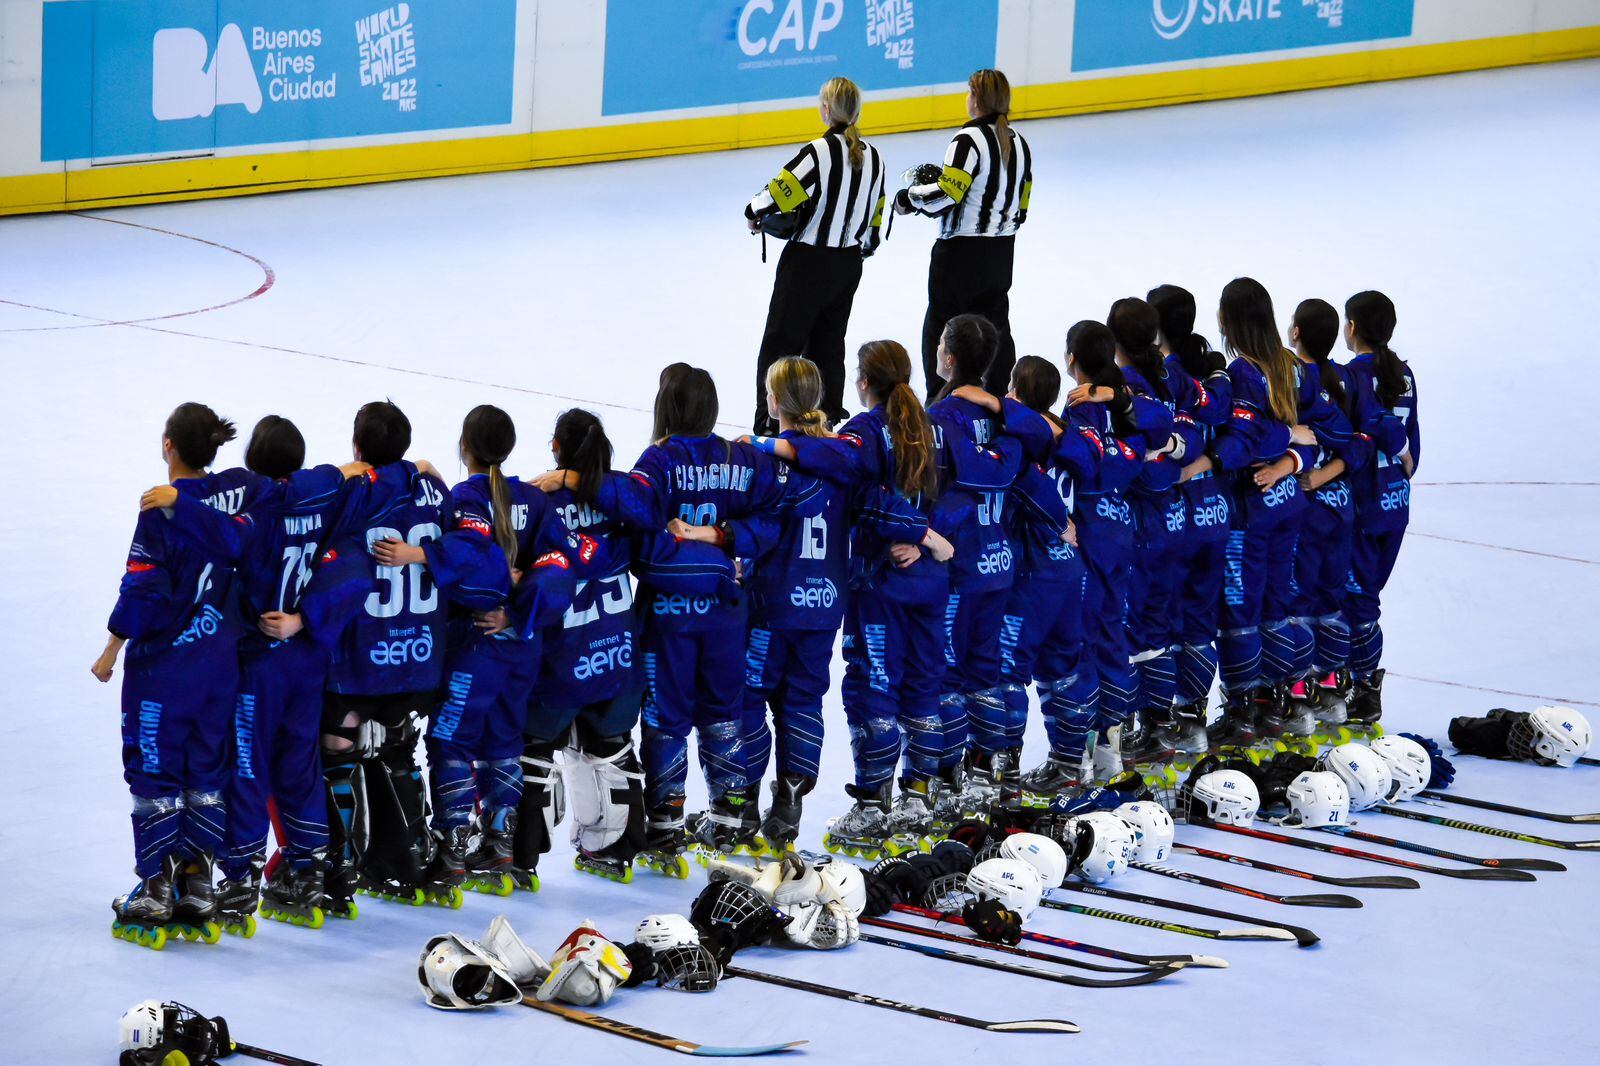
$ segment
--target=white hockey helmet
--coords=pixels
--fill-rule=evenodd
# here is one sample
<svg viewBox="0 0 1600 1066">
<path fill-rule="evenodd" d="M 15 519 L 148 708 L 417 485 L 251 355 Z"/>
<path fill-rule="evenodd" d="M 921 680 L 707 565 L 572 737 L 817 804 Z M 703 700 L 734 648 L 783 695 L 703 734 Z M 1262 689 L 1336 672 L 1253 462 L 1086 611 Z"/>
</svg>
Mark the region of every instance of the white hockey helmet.
<svg viewBox="0 0 1600 1066">
<path fill-rule="evenodd" d="M 833 860 L 830 855 L 814 865 L 821 882 L 817 897 L 823 904 L 837 903 L 853 916 L 859 918 L 865 910 L 867 902 L 866 883 L 861 869 L 851 863 Z"/>
<path fill-rule="evenodd" d="M 1133 858 L 1135 846 L 1135 830 L 1110 811 L 1094 811 L 1071 819 L 1070 824 L 1074 830 L 1074 871 L 1081 879 L 1096 884 L 1105 882 L 1126 871 L 1128 864 Z"/>
<path fill-rule="evenodd" d="M 686 916 L 678 914 L 653 914 L 645 917 L 637 925 L 634 937 L 635 941 L 649 948 L 653 954 L 658 954 L 670 948 L 700 944 L 700 934 Z"/>
<path fill-rule="evenodd" d="M 1148 800 L 1121 804 L 1112 812 L 1133 829 L 1135 841 L 1132 860 L 1150 863 L 1165 861 L 1171 853 L 1175 829 L 1170 813 L 1158 803 Z"/>
<path fill-rule="evenodd" d="M 1330 826 L 1343 826 L 1348 824 L 1350 807 L 1348 790 L 1339 775 L 1326 771 L 1306 771 L 1299 774 L 1288 786 L 1284 797 L 1290 812 L 1281 822 L 1284 826 L 1314 828 Z"/>
<path fill-rule="evenodd" d="M 1016 912 L 1025 920 L 1037 909 L 1043 893 L 1043 886 L 1038 873 L 1033 866 L 1019 859 L 1000 857 L 977 863 L 966 876 L 967 889 L 980 899 L 995 899 L 1006 909 Z"/>
<path fill-rule="evenodd" d="M 120 1020 L 119 1050 L 130 1050 L 139 1051 L 156 1047 L 163 1036 L 164 1018 L 162 1001 L 155 999 L 148 999 L 126 1010 Z"/>
<path fill-rule="evenodd" d="M 1520 720 L 1513 728 L 1514 741 L 1518 740 L 1533 753 L 1535 760 L 1545 765 L 1570 767 L 1588 752 L 1592 741 L 1592 729 L 1586 718 L 1574 709 L 1560 706 L 1544 706 L 1534 710 L 1526 720 Z M 1520 738 L 1516 733 L 1525 733 Z"/>
<path fill-rule="evenodd" d="M 1352 812 L 1366 810 L 1384 802 L 1393 785 L 1387 762 L 1367 746 L 1359 743 L 1349 742 L 1335 747 L 1320 758 L 1317 768 L 1334 772 L 1342 779 L 1349 794 L 1349 805 Z"/>
<path fill-rule="evenodd" d="M 1068 862 L 1066 854 L 1060 844 L 1046 836 L 1034 833 L 1016 833 L 1005 837 L 1001 844 L 1001 857 L 1019 859 L 1031 865 L 1039 875 L 1043 889 L 1048 890 L 1059 887 L 1066 878 L 1068 871 Z"/>
<path fill-rule="evenodd" d="M 1387 796 L 1388 802 L 1400 802 L 1410 799 L 1426 788 L 1432 773 L 1432 760 L 1425 748 L 1405 736 L 1387 735 L 1371 741 L 1371 749 L 1387 764 L 1391 777 L 1391 787 Z"/>
<path fill-rule="evenodd" d="M 1194 782 L 1191 792 L 1193 804 L 1203 808 L 1204 816 L 1214 822 L 1231 825 L 1248 826 L 1253 822 L 1260 809 L 1259 791 L 1254 781 L 1240 770 L 1224 769 L 1203 774 Z"/>
<path fill-rule="evenodd" d="M 428 1005 L 443 1010 L 485 1009 L 496 1005 L 519 1003 L 524 997 L 503 963 L 477 943 L 452 932 L 429 940 L 419 961 L 418 978 Z"/>
</svg>

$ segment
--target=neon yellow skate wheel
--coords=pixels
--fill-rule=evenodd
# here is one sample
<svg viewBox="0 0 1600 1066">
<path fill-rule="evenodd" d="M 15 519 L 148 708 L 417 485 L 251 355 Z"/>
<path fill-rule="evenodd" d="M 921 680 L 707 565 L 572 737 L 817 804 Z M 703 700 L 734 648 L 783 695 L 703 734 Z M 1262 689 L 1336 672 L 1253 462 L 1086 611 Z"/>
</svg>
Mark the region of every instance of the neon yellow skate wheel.
<svg viewBox="0 0 1600 1066">
<path fill-rule="evenodd" d="M 168 940 L 168 935 L 165 928 L 157 928 L 142 937 L 140 942 L 144 946 L 157 951 L 163 950 Z"/>
</svg>

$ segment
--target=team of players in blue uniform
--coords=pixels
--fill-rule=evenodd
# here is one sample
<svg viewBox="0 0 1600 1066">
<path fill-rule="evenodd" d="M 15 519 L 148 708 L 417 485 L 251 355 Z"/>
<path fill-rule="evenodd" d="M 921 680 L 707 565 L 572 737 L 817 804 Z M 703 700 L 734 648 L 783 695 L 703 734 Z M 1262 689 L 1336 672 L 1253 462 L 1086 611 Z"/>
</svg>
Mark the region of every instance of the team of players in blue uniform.
<svg viewBox="0 0 1600 1066">
<path fill-rule="evenodd" d="M 1389 348 L 1396 311 L 1382 293 L 1360 292 L 1339 312 L 1319 299 L 1299 304 L 1284 348 L 1266 289 L 1245 277 L 1225 287 L 1218 311 L 1223 353 L 1196 334 L 1194 297 L 1168 285 L 1070 329 L 1064 364 L 1075 385 L 1064 399 L 1057 363 L 1023 357 L 1003 398 L 981 387 L 1000 342 L 986 319 L 962 314 L 945 325 L 937 356 L 947 387 L 925 408 L 910 387 L 910 357 L 892 340 L 862 346 L 855 373 L 862 413 L 830 431 L 819 370 L 804 358 L 780 359 L 766 377 L 776 437 L 718 437 L 716 388 L 706 371 L 676 363 L 661 372 L 651 444 L 627 473 L 612 470 L 612 446 L 594 414 L 565 411 L 552 434 L 556 470 L 526 483 L 501 472 L 517 440 L 510 416 L 488 405 L 467 414 L 459 448 L 469 478 L 450 489 L 428 464 L 406 460 L 411 425 L 392 403 L 367 403 L 355 417 L 352 464 L 304 468 L 304 439 L 289 420 L 270 415 L 255 427 L 242 469 L 207 471 L 233 427 L 199 403 L 174 410 L 161 440 L 171 482 L 146 493 L 97 676 L 107 681 L 125 641 L 122 729 L 139 885 L 115 902 L 117 935 L 158 947 L 169 930 L 204 940 L 253 929 L 254 911 L 306 925 L 355 914 L 354 893 L 459 905 L 462 885 L 502 893 L 537 885 L 536 866 L 569 806 L 579 869 L 626 881 L 636 860 L 683 877 L 690 843 L 726 852 L 789 847 L 818 774 L 834 636 L 843 628 L 843 699 L 855 767 L 851 808 L 828 827 L 833 840 L 868 848 L 929 838 L 966 816 L 1045 801 L 1136 764 L 1314 730 L 1318 720 L 1375 722 L 1381 712 L 1379 601 L 1404 533 L 1420 444 L 1413 373 Z M 1044 717 L 1050 752 L 1026 774 L 1020 766 L 1031 684 Z M 690 728 L 711 803 L 685 817 Z M 1203 714 L 1220 665 L 1224 707 L 1208 733 Z M 760 785 L 775 762 L 770 804 L 760 812 Z M 1331 361 L 1340 332 L 1354 359 Z M 282 850 L 266 862 L 269 822 Z"/>
</svg>

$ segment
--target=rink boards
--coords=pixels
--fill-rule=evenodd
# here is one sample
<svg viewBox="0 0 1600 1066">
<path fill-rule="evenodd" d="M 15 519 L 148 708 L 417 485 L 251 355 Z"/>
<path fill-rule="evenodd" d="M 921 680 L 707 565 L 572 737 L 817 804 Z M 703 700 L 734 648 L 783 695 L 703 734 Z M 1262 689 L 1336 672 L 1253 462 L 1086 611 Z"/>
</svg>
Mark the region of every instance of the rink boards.
<svg viewBox="0 0 1600 1066">
<path fill-rule="evenodd" d="M 1600 55 L 1600 0 L 986 0 L 409 0 L 50 0 L 5 4 L 0 16 L 0 214 L 186 199 L 788 143 L 816 133 L 815 88 L 832 75 L 850 76 L 867 91 L 863 128 L 869 134 L 953 126 L 964 120 L 964 76 L 983 65 L 1003 68 L 1014 84 L 1014 119 L 1171 104 Z"/>
</svg>

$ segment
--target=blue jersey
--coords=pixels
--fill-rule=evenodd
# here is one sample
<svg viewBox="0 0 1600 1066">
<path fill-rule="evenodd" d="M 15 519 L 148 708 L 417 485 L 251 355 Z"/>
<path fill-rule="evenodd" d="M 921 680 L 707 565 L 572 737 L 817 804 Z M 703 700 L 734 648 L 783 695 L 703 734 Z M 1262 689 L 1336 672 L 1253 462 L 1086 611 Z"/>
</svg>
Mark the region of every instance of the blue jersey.
<svg viewBox="0 0 1600 1066">
<path fill-rule="evenodd" d="M 108 622 L 108 630 L 127 639 L 127 663 L 130 668 L 169 653 L 197 651 L 227 657 L 230 670 L 240 632 L 234 559 L 182 535 L 163 511 L 153 510 L 140 513 L 117 600 Z M 232 517 L 242 512 L 266 480 L 241 468 L 173 482 L 182 503 L 185 498 Z"/>
<path fill-rule="evenodd" d="M 1304 507 L 1304 498 L 1296 478 L 1285 478 L 1264 493 L 1253 484 L 1250 467 L 1259 462 L 1270 462 L 1284 455 L 1290 447 L 1290 427 L 1273 417 L 1266 379 L 1260 370 L 1242 357 L 1229 362 L 1228 371 L 1233 390 L 1233 403 L 1228 421 L 1218 427 L 1210 452 L 1218 472 L 1227 475 L 1235 506 L 1246 521 L 1271 515 L 1290 515 Z"/>
<path fill-rule="evenodd" d="M 1081 581 L 1082 571 L 1077 549 L 1061 539 L 1076 504 L 1076 485 L 1093 481 L 1106 450 L 1104 442 L 1091 428 L 1065 429 L 1045 463 L 1027 464 L 1013 487 L 1007 511 L 1007 525 L 1019 556 L 1017 576 L 1030 581 Z"/>
<path fill-rule="evenodd" d="M 1377 395 L 1375 357 L 1367 352 L 1357 356 L 1347 364 L 1354 398 L 1353 407 L 1359 428 L 1372 440 L 1375 452 L 1374 459 L 1364 474 L 1352 480 L 1357 512 L 1363 530 L 1378 532 L 1403 528 L 1409 521 L 1410 481 L 1402 464 L 1402 455 L 1409 454 L 1413 466 L 1412 477 L 1420 466 L 1421 439 L 1417 411 L 1417 392 L 1415 376 L 1408 364 L 1402 364 L 1406 388 L 1393 407 L 1385 407 Z"/>
<path fill-rule="evenodd" d="M 595 545 L 591 570 L 577 581 L 571 602 L 558 623 L 546 630 L 540 676 L 534 691 L 538 702 L 549 707 L 579 707 L 612 699 L 619 695 L 632 677 L 639 636 L 629 565 L 632 557 L 628 532 L 619 521 L 577 499 L 570 489 L 561 489 L 549 495 L 550 506 L 573 535 L 583 537 Z"/>
<path fill-rule="evenodd" d="M 1092 401 L 1065 408 L 1062 417 L 1073 431 L 1089 430 L 1104 444 L 1105 452 L 1093 476 L 1076 485 L 1074 516 L 1082 520 L 1131 527 L 1133 516 L 1122 494 L 1138 475 L 1143 465 L 1144 445 L 1142 435 L 1129 433 L 1130 440 L 1115 435 L 1111 411 L 1103 404 Z"/>
<path fill-rule="evenodd" d="M 332 691 L 356 695 L 385 695 L 429 691 L 439 686 L 446 614 L 438 583 L 455 575 L 448 561 L 437 563 L 431 553 L 428 565 L 380 566 L 370 554 L 371 545 L 386 539 L 400 540 L 426 551 L 444 535 L 447 489 L 439 478 L 419 472 L 413 464 L 403 460 L 371 471 L 345 491 L 339 521 L 340 543 L 323 554 L 306 595 L 338 601 L 339 609 L 326 612 L 324 625 L 308 619 L 333 656 L 328 685 Z M 493 538 L 483 538 L 482 555 L 488 556 Z"/>
<path fill-rule="evenodd" d="M 1180 463 L 1186 465 L 1205 453 L 1214 437 L 1217 427 L 1226 423 L 1231 413 L 1232 385 L 1225 369 L 1212 373 L 1202 383 L 1189 376 L 1177 354 L 1167 358 L 1169 379 L 1179 381 L 1177 410 L 1174 416 L 1174 431 L 1184 443 Z M 1207 542 L 1225 539 L 1230 524 L 1231 508 L 1222 480 L 1209 469 L 1182 483 L 1179 488 L 1185 503 L 1185 538 L 1192 541 Z"/>
<path fill-rule="evenodd" d="M 956 547 L 950 570 L 952 587 L 975 593 L 1010 586 L 1015 562 L 1004 521 L 1006 494 L 1022 468 L 1022 442 L 1004 433 L 1004 420 L 974 403 L 952 396 L 936 402 L 927 410 L 942 460 L 940 497 L 934 508 L 935 525 Z"/>
</svg>

